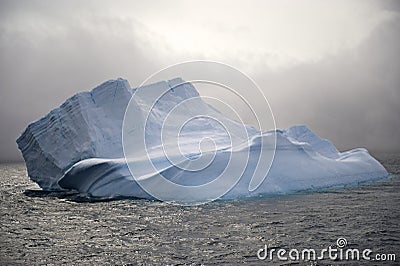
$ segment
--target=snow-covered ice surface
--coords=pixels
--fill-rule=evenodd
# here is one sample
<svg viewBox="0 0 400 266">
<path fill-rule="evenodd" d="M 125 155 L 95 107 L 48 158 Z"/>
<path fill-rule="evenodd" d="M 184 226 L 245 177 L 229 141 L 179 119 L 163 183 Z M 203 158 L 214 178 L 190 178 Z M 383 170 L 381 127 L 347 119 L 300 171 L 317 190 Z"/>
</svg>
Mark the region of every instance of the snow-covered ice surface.
<svg viewBox="0 0 400 266">
<path fill-rule="evenodd" d="M 216 190 L 227 182 L 232 182 L 228 177 L 232 175 L 234 187 L 221 197 L 228 199 L 266 194 L 289 193 L 307 190 L 335 187 L 380 179 L 389 175 L 383 166 L 364 149 L 356 149 L 340 153 L 329 140 L 322 139 L 305 126 L 294 126 L 287 129 L 261 132 L 250 126 L 244 126 L 240 123 L 226 117 L 216 109 L 202 101 L 193 85 L 189 83 L 176 86 L 184 81 L 180 79 L 160 82 L 133 90 L 125 79 L 109 80 L 89 92 L 78 93 L 43 118 L 29 125 L 17 141 L 26 163 L 29 177 L 45 190 L 74 189 L 87 196 L 112 198 L 123 196 L 153 199 L 152 195 L 143 190 L 143 184 L 162 190 L 166 188 L 160 181 L 160 176 L 182 186 L 204 186 L 215 180 L 223 173 L 228 176 L 220 185 L 214 186 Z M 255 190 L 249 189 L 261 152 L 275 157 L 265 179 Z M 200 190 L 183 196 L 179 189 L 169 189 L 165 200 L 190 202 L 209 200 L 209 191 Z M 123 149 L 122 128 L 127 127 L 129 132 L 145 132 L 144 138 L 139 134 L 133 134 Z M 130 109 L 130 116 L 136 118 L 123 125 L 125 111 L 133 94 L 136 95 Z M 164 90 L 169 91 L 152 106 L 152 91 Z M 203 163 L 204 158 L 209 159 L 208 164 L 200 170 L 193 171 L 197 164 Z M 188 116 L 196 118 L 183 125 L 182 119 Z M 144 162 L 148 153 L 152 167 Z M 167 137 L 179 135 L 179 143 L 173 138 Z M 146 155 L 140 146 L 144 144 L 146 148 Z M 266 164 L 264 170 L 269 168 L 268 162 L 260 162 Z M 217 119 L 207 119 L 206 114 Z M 128 165 L 124 156 L 124 150 L 128 161 Z M 149 116 L 145 114 L 151 109 Z"/>
</svg>

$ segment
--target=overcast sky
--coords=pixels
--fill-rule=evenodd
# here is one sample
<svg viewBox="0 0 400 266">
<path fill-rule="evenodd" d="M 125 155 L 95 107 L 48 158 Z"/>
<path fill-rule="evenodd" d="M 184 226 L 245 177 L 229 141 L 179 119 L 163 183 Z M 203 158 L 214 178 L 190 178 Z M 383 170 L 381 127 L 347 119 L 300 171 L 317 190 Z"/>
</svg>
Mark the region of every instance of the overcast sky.
<svg viewBox="0 0 400 266">
<path fill-rule="evenodd" d="M 283 128 L 296 124 L 306 124 L 321 136 L 331 140 L 341 150 L 357 147 L 365 147 L 373 151 L 400 151 L 400 6 L 399 1 L 226 1 L 0 1 L 0 162 L 22 159 L 14 141 L 29 123 L 46 114 L 76 92 L 90 89 L 109 78 L 126 77 L 132 86 L 136 86 L 153 73 L 169 65 L 189 60 L 203 59 L 223 62 L 241 70 L 255 80 L 267 96 L 273 110 L 278 127 Z"/>
</svg>

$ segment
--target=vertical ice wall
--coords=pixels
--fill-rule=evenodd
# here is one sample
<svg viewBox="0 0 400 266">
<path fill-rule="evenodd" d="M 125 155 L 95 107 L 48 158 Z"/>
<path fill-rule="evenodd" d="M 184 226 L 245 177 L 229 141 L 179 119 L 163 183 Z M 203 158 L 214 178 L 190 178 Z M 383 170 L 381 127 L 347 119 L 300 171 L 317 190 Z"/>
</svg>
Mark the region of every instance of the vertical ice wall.
<svg viewBox="0 0 400 266">
<path fill-rule="evenodd" d="M 67 169 L 80 160 L 94 157 L 103 158 L 117 158 L 123 156 L 121 140 L 121 130 L 124 112 L 132 93 L 131 87 L 126 80 L 120 78 L 108 81 L 95 88 L 90 92 L 79 93 L 66 100 L 63 104 L 39 120 L 30 124 L 17 140 L 17 144 L 25 160 L 29 177 L 44 189 L 59 189 L 57 182 Z"/>
</svg>

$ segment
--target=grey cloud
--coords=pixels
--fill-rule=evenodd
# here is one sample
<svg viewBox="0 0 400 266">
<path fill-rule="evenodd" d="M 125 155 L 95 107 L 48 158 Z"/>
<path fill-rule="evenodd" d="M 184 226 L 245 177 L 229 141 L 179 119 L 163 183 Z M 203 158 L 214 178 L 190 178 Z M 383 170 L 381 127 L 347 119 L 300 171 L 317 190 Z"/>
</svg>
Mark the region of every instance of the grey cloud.
<svg viewBox="0 0 400 266">
<path fill-rule="evenodd" d="M 279 73 L 269 73 L 257 76 L 256 79 L 269 97 L 279 128 L 301 123 L 306 124 L 322 136 L 333 141 L 341 150 L 357 147 L 365 147 L 373 151 L 400 151 L 400 51 L 399 47 L 400 39 L 400 19 L 398 18 L 381 26 L 364 42 L 360 46 L 339 55 L 332 56 L 313 64 L 303 64 Z"/>
<path fill-rule="evenodd" d="M 131 81 L 139 81 L 160 68 L 152 62 L 151 50 L 143 50 L 143 42 L 147 43 L 145 29 L 140 23 L 134 23 L 117 18 L 113 19 L 95 16 L 85 19 L 86 25 L 79 25 L 79 17 L 71 13 L 70 17 L 58 17 L 54 15 L 45 19 L 48 24 L 44 25 L 37 21 L 27 22 L 32 32 L 23 31 L 16 25 L 20 20 L 9 15 L 2 18 L 0 26 L 0 132 L 0 161 L 7 161 L 20 160 L 21 156 L 15 144 L 15 140 L 23 129 L 31 122 L 41 117 L 78 91 L 87 90 L 106 80 L 122 76 Z M 55 31 L 43 34 L 40 29 L 35 31 L 35 27 L 47 27 Z M 45 12 L 39 8 L 33 9 L 38 12 Z M 25 12 L 14 14 L 22 17 Z M 131 34 L 128 39 L 125 34 Z M 113 31 L 115 27 L 119 32 Z M 33 18 L 29 15 L 26 19 Z"/>
<path fill-rule="evenodd" d="M 41 117 L 76 92 L 89 89 L 110 78 L 123 77 L 129 80 L 133 86 L 142 81 L 149 75 L 171 63 L 176 63 L 182 60 L 198 59 L 193 55 L 171 54 L 163 59 L 156 50 L 164 45 L 158 37 L 138 21 L 125 19 L 114 14 L 108 14 L 104 4 L 86 4 L 80 9 L 78 2 L 1 1 L 0 9 L 0 161 L 20 160 L 21 156 L 14 141 L 29 123 Z M 399 108 L 400 92 L 400 24 L 398 19 L 382 25 L 357 48 L 329 57 L 315 63 L 300 64 L 286 70 L 272 71 L 260 64 L 253 67 L 260 70 L 248 74 L 256 80 L 268 97 L 280 128 L 295 124 L 307 124 L 321 136 L 331 140 L 342 150 L 357 147 L 366 147 L 372 150 L 400 150 L 400 112 Z M 399 11 L 397 2 L 388 1 L 383 8 L 395 12 Z M 246 56 L 239 59 L 226 59 L 240 69 Z M 261 57 L 251 61 L 261 62 L 266 59 Z"/>
</svg>

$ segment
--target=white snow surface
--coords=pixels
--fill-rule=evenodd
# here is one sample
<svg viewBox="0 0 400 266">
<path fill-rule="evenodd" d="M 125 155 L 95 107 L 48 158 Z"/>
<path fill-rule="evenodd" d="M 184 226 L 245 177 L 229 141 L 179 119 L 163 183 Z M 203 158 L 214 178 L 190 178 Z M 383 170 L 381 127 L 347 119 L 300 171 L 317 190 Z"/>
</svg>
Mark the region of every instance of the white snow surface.
<svg viewBox="0 0 400 266">
<path fill-rule="evenodd" d="M 153 199 L 135 180 L 140 179 L 149 184 L 156 183 L 160 174 L 166 179 L 185 186 L 194 186 L 204 184 L 213 180 L 224 171 L 230 158 L 234 158 L 230 167 L 234 167 L 244 160 L 248 163 L 246 168 L 236 170 L 243 172 L 239 181 L 230 191 L 221 197 L 227 199 L 256 196 L 262 194 L 279 194 L 341 186 L 385 178 L 388 174 L 382 165 L 370 155 L 366 149 L 360 148 L 340 153 L 329 140 L 322 139 L 305 126 L 292 126 L 285 130 L 260 131 L 227 118 L 216 109 L 202 101 L 195 87 L 188 82 L 176 87 L 174 85 L 182 83 L 183 79 L 164 81 L 136 89 L 132 89 L 126 80 L 120 78 L 105 82 L 89 92 L 79 93 L 66 100 L 63 104 L 39 120 L 30 124 L 16 141 L 25 159 L 29 177 L 45 190 L 73 189 L 92 197 L 110 198 L 123 196 Z M 135 151 L 135 143 L 141 139 L 133 139 L 128 149 L 129 156 L 127 160 L 135 165 L 135 178 L 131 174 L 126 161 L 122 145 L 122 130 L 125 111 L 133 93 L 142 92 L 135 98 L 132 116 L 136 121 L 130 121 L 132 127 L 143 125 L 146 118 L 144 110 L 148 110 L 152 91 L 169 90 L 155 105 L 146 121 L 145 140 L 149 156 L 156 169 L 140 168 L 143 155 L 141 150 Z M 276 144 L 274 159 L 267 176 L 258 188 L 249 192 L 249 184 L 254 172 L 261 148 L 273 153 Z M 211 152 L 214 156 L 212 162 L 205 168 L 200 171 L 188 171 L 174 165 L 170 158 L 190 163 L 196 158 Z M 185 114 L 197 118 L 187 123 L 180 132 L 179 149 L 167 149 L 177 144 L 161 137 L 161 127 L 166 136 L 175 134 L 182 119 L 180 115 L 183 109 Z M 182 200 L 195 201 L 202 198 L 202 194 L 177 195 L 178 191 L 170 191 L 169 201 L 175 198 Z M 200 150 L 199 143 L 206 137 L 214 140 L 213 145 L 202 145 Z M 205 118 L 204 114 L 217 117 L 218 121 Z M 182 110 L 174 113 L 173 108 L 179 105 Z M 164 151 L 171 151 L 167 158 Z M 230 137 L 226 133 L 227 127 L 230 132 Z"/>
</svg>

